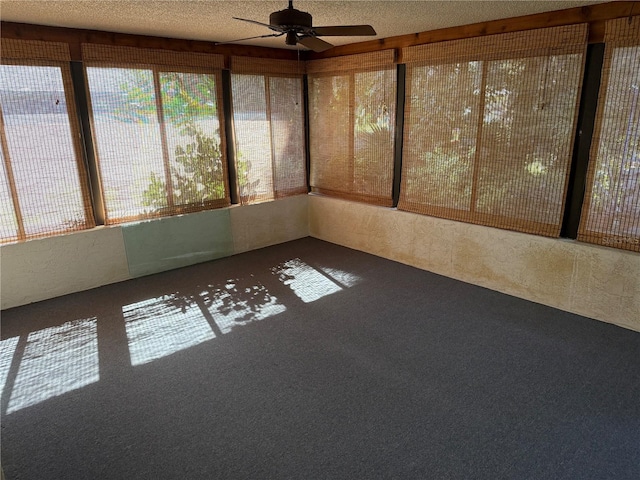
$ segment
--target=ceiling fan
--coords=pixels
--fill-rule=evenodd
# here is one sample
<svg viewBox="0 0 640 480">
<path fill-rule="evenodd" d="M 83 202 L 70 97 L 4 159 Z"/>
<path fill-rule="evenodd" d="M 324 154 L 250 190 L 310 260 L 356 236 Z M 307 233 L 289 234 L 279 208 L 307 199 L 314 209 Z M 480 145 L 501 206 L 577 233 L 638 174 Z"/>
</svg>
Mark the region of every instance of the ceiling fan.
<svg viewBox="0 0 640 480">
<path fill-rule="evenodd" d="M 316 52 L 320 52 L 330 49 L 333 45 L 319 38 L 321 36 L 361 36 L 376 35 L 376 32 L 372 26 L 366 25 L 322 26 L 313 27 L 311 14 L 293 8 L 293 1 L 289 0 L 288 8 L 271 13 L 268 24 L 252 20 L 234 17 L 234 19 L 259 25 L 264 26 L 278 33 L 245 38 L 223 43 L 230 43 L 253 39 L 271 37 L 279 37 L 285 35 L 285 45 L 293 45 L 300 44 Z"/>
</svg>

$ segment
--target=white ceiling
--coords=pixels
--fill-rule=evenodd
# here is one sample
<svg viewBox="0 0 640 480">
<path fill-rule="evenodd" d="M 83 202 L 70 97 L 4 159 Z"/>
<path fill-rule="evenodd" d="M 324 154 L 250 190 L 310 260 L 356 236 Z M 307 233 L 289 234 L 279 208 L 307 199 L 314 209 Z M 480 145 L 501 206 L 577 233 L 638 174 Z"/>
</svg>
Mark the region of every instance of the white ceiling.
<svg viewBox="0 0 640 480">
<path fill-rule="evenodd" d="M 0 18 L 5 21 L 177 38 L 220 42 L 257 35 L 274 33 L 264 27 L 231 19 L 235 16 L 268 23 L 270 12 L 287 8 L 287 0 L 270 1 L 197 0 L 0 0 Z M 598 3 L 605 3 L 605 0 L 547 0 L 473 1 L 421 0 L 405 1 L 399 0 L 379 1 L 357 0 L 340 1 L 318 0 L 294 0 L 294 8 L 313 14 L 313 26 L 361 24 L 371 24 L 379 34 L 374 37 L 322 37 L 335 45 L 340 45 L 498 19 L 513 17 Z M 283 37 L 246 41 L 242 44 L 285 48 Z"/>
</svg>

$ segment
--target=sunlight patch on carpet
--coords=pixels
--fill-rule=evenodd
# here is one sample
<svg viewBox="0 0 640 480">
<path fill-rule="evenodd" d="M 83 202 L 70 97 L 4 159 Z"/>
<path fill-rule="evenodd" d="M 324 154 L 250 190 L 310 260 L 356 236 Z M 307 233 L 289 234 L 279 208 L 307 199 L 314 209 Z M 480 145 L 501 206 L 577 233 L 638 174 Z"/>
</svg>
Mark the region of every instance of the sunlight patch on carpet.
<svg viewBox="0 0 640 480">
<path fill-rule="evenodd" d="M 353 285 L 360 279 L 356 276 L 339 270 L 327 268 L 319 270 L 309 265 L 298 258 L 294 258 L 273 268 L 272 272 L 279 277 L 280 281 L 291 289 L 295 295 L 299 297 L 304 303 L 310 303 L 331 294 L 335 293 Z"/>
<path fill-rule="evenodd" d="M 134 366 L 144 364 L 215 338 L 215 334 L 198 305 L 187 297 L 182 297 L 178 295 L 167 295 L 160 297 L 146 300 L 122 307 L 130 354 L 131 362 Z"/>
<path fill-rule="evenodd" d="M 330 277 L 336 282 L 344 287 L 351 287 L 357 284 L 361 280 L 360 277 L 352 273 L 333 268 L 325 267 L 318 267 L 318 269 Z"/>
<path fill-rule="evenodd" d="M 222 333 L 229 333 L 234 327 L 265 319 L 286 311 L 286 307 L 279 302 L 277 298 L 270 293 L 267 288 L 251 275 L 247 278 L 228 279 L 223 286 L 209 286 L 209 289 L 200 295 Z"/>
<path fill-rule="evenodd" d="M 17 348 L 19 337 L 13 337 L 0 341 L 0 389 L 4 398 L 6 392 L 4 391 L 16 348 Z"/>
<path fill-rule="evenodd" d="M 96 317 L 71 321 L 60 325 L 29 333 L 6 413 L 11 413 L 98 381 L 99 373 L 97 326 Z"/>
</svg>

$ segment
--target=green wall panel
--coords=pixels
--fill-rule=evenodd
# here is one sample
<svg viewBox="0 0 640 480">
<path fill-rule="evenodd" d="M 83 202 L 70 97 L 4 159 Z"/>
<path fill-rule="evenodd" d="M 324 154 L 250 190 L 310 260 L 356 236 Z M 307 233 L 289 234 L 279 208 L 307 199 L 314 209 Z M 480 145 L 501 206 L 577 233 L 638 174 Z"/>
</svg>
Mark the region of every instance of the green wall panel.
<svg viewBox="0 0 640 480">
<path fill-rule="evenodd" d="M 233 253 L 233 244 L 229 209 L 221 209 L 158 219 L 122 226 L 130 276 L 135 277 L 142 276 L 229 256 Z"/>
</svg>

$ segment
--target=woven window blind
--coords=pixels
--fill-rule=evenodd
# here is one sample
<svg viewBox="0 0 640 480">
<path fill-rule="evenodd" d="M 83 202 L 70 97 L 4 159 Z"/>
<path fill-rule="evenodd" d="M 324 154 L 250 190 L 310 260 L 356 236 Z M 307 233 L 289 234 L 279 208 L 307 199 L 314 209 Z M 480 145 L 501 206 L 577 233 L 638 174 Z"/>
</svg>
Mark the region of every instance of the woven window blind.
<svg viewBox="0 0 640 480">
<path fill-rule="evenodd" d="M 640 16 L 625 18 L 607 22 L 605 29 L 605 52 L 594 134 L 591 148 L 586 191 L 578 237 L 582 241 L 640 252 Z"/>
<path fill-rule="evenodd" d="M 221 71 L 223 60 L 222 55 L 213 55 L 85 44 L 81 47 L 87 75 L 91 120 L 107 224 L 216 208 L 230 204 L 223 125 L 220 118 L 222 92 Z"/>
<path fill-rule="evenodd" d="M 231 67 L 232 99 L 234 119 L 236 163 L 241 204 L 255 203 L 307 192 L 304 128 L 304 109 L 302 76 L 305 64 L 296 61 L 241 57 L 231 57 Z"/>
<path fill-rule="evenodd" d="M 402 52 L 403 61 L 407 63 L 407 81 L 401 193 L 398 208 L 418 213 L 542 235 L 557 237 L 560 231 L 570 165 L 587 39 L 587 25 L 578 25 L 489 36 L 406 48 Z"/>
<path fill-rule="evenodd" d="M 2 62 L 0 69 L 0 158 L 0 243 L 9 242 L 90 228 L 95 225 L 92 210 L 87 178 L 78 131 L 79 125 L 75 107 L 69 63 L 70 56 L 67 44 L 15 40 L 2 38 Z"/>
<path fill-rule="evenodd" d="M 393 50 L 306 62 L 309 86 L 311 181 L 312 191 L 337 197 L 386 206 L 392 206 L 392 198 L 396 96 L 396 73 Z"/>
</svg>

